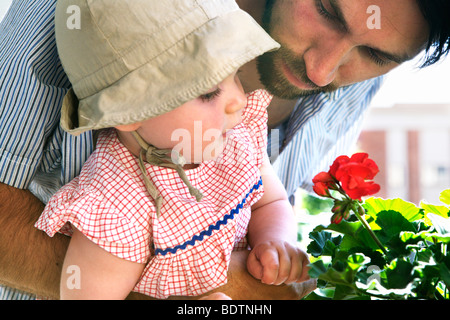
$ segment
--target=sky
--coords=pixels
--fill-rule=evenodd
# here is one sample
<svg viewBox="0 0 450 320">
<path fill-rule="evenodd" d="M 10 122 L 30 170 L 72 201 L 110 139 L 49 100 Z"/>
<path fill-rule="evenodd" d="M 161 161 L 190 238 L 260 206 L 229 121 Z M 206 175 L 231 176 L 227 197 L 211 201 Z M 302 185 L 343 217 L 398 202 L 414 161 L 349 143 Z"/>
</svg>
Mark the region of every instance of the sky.
<svg viewBox="0 0 450 320">
<path fill-rule="evenodd" d="M 450 104 L 450 94 L 447 93 L 450 88 L 450 57 L 435 65 L 420 70 L 417 66 L 417 59 L 411 61 L 403 64 L 389 73 L 384 84 L 372 101 L 373 107 L 388 107 L 397 104 Z M 0 20 L 6 12 L 12 1 L 13 0 L 0 0 Z"/>
</svg>

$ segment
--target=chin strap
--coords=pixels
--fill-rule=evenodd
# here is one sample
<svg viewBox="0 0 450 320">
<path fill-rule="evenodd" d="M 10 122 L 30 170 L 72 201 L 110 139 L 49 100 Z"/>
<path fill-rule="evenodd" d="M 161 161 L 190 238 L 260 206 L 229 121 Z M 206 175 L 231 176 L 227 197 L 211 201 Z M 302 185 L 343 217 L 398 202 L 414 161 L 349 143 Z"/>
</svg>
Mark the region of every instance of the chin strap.
<svg viewBox="0 0 450 320">
<path fill-rule="evenodd" d="M 156 187 L 149 178 L 144 162 L 145 161 L 150 164 L 156 166 L 171 168 L 176 170 L 179 176 L 188 188 L 191 195 L 195 197 L 197 202 L 201 201 L 204 195 L 197 189 L 192 186 L 188 179 L 183 167 L 186 163 L 185 159 L 182 156 L 170 149 L 159 149 L 147 143 L 136 131 L 132 131 L 131 133 L 137 141 L 141 148 L 141 151 L 139 155 L 139 166 L 142 173 L 146 188 L 150 195 L 155 201 L 157 217 L 159 218 L 163 199 Z M 174 160 L 172 155 L 176 157 Z"/>
</svg>

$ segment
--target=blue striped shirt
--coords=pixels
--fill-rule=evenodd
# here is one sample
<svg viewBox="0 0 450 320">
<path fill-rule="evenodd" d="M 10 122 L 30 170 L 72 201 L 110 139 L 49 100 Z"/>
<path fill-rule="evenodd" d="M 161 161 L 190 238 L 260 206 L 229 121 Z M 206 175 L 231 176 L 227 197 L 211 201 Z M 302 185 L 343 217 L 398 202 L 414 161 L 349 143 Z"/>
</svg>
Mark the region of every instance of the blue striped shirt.
<svg viewBox="0 0 450 320">
<path fill-rule="evenodd" d="M 93 139 L 90 132 L 74 137 L 64 132 L 59 126 L 60 108 L 64 95 L 71 86 L 61 66 L 55 44 L 53 19 L 56 0 L 18 0 L 14 2 L 0 25 L 0 182 L 19 188 L 29 188 L 30 186 L 44 184 L 41 180 L 49 180 L 41 198 L 45 202 L 58 187 L 68 182 L 80 172 L 82 166 L 94 148 Z M 295 110 L 287 121 L 276 130 L 272 130 L 269 140 L 269 152 L 275 168 L 290 196 L 300 187 L 310 189 L 312 175 L 327 168 L 336 155 L 346 153 L 356 140 L 361 128 L 361 120 L 373 96 L 380 86 L 381 79 L 373 79 L 329 93 L 318 94 L 300 99 Z M 27 298 L 19 292 L 7 290 L 0 286 L 0 298 Z M 280 155 L 278 145 L 282 146 Z"/>
<path fill-rule="evenodd" d="M 93 147 L 91 132 L 77 137 L 71 136 L 63 131 L 59 125 L 61 103 L 70 85 L 59 60 L 55 44 L 54 29 L 54 11 L 56 1 L 30 0 L 14 1 L 0 25 L 0 182 L 19 188 L 27 188 L 35 176 L 37 172 L 50 173 L 61 167 L 60 183 L 65 184 L 78 174 L 82 165 L 92 151 Z"/>
<path fill-rule="evenodd" d="M 337 156 L 349 153 L 356 142 L 362 128 L 362 121 L 373 97 L 380 87 L 384 78 L 380 77 L 349 86 L 341 88 L 334 92 L 318 94 L 300 98 L 292 114 L 286 122 L 270 132 L 268 151 L 274 168 L 285 187 L 291 199 L 299 187 L 309 191 L 312 191 L 312 177 L 320 171 L 327 171 L 329 167 Z"/>
</svg>

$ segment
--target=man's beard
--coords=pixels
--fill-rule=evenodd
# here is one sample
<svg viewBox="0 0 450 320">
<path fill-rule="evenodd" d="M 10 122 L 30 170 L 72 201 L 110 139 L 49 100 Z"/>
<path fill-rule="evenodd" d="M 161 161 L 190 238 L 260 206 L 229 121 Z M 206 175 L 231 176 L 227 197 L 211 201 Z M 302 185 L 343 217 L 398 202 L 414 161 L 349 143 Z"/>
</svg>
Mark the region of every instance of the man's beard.
<svg viewBox="0 0 450 320">
<path fill-rule="evenodd" d="M 330 92 L 335 90 L 339 87 L 333 84 L 322 87 L 317 86 L 308 78 L 305 63 L 302 57 L 297 56 L 277 39 L 281 46 L 279 50 L 265 53 L 257 58 L 257 67 L 260 77 L 261 82 L 270 93 L 280 98 L 287 99 L 295 99 L 301 96 L 305 96 L 321 92 Z M 275 0 L 267 0 L 265 10 L 263 17 L 262 25 L 266 32 L 271 33 L 271 22 L 272 10 Z M 283 73 L 282 68 L 284 63 L 295 76 L 307 85 L 313 89 L 301 89 L 295 86 L 288 81 Z"/>
</svg>

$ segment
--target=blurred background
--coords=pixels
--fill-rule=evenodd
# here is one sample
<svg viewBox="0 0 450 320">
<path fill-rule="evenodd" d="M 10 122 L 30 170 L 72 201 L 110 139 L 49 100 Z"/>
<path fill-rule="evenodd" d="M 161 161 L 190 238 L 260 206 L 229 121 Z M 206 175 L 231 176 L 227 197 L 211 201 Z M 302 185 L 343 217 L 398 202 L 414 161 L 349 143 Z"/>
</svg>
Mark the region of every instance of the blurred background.
<svg viewBox="0 0 450 320">
<path fill-rule="evenodd" d="M 414 60 L 400 66 L 389 74 L 384 85 L 372 102 L 372 107 L 365 121 L 362 134 L 357 147 L 362 150 L 367 151 L 380 167 L 380 171 L 377 182 L 382 186 L 379 196 L 384 197 L 399 197 L 417 204 L 422 200 L 433 203 L 439 204 L 439 193 L 450 186 L 450 98 L 449 91 L 450 61 L 448 57 L 438 64 L 419 70 L 421 56 Z"/>
</svg>

